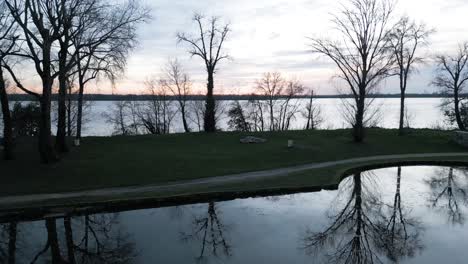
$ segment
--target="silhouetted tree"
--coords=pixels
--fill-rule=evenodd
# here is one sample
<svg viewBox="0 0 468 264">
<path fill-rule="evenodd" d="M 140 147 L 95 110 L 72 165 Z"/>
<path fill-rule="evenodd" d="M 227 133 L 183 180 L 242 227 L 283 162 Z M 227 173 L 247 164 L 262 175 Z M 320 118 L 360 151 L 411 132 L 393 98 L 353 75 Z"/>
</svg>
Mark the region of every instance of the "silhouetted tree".
<svg viewBox="0 0 468 264">
<path fill-rule="evenodd" d="M 31 102 L 24 106 L 20 102 L 16 102 L 13 107 L 11 114 L 12 121 L 13 125 L 13 133 L 16 137 L 21 136 L 29 136 L 27 137 L 36 136 L 39 134 L 40 122 L 41 112 L 40 107 L 36 102 Z"/>
<path fill-rule="evenodd" d="M 178 33 L 177 36 L 178 41 L 186 43 L 191 47 L 190 54 L 202 58 L 205 64 L 208 76 L 206 101 L 205 105 L 204 122 L 204 128 L 205 132 L 216 132 L 216 104 L 214 96 L 214 76 L 219 62 L 224 59 L 228 58 L 228 55 L 222 53 L 223 45 L 230 30 L 229 24 L 219 25 L 219 20 L 216 16 L 211 18 L 205 26 L 205 17 L 199 14 L 195 14 L 193 18 L 198 27 L 199 32 L 195 37 L 189 36 L 184 33 Z"/>
<path fill-rule="evenodd" d="M 369 105 L 366 101 L 369 95 L 374 92 L 377 87 L 382 80 L 387 77 L 393 64 L 393 57 L 389 49 L 390 41 L 388 37 L 392 29 L 390 23 L 391 15 L 393 11 L 393 5 L 392 1 L 382 0 L 348 0 L 347 5 L 343 5 L 340 13 L 334 16 L 333 22 L 343 41 L 335 41 L 317 38 L 311 38 L 312 42 L 311 46 L 313 51 L 324 55 L 333 61 L 338 67 L 341 74 L 338 76 L 345 82 L 353 96 L 353 103 L 349 109 L 353 118 L 352 122 L 353 130 L 353 135 L 355 142 L 363 142 L 365 135 L 366 120 L 365 116 Z"/>
<path fill-rule="evenodd" d="M 137 110 L 137 115 L 144 130 L 145 130 L 150 134 L 166 134 L 170 133 L 172 121 L 177 113 L 173 104 L 174 102 L 169 99 L 170 90 L 165 80 L 159 80 L 151 79 L 146 82 L 147 89 L 151 96 L 151 101 L 141 104 Z"/>
<path fill-rule="evenodd" d="M 228 242 L 225 234 L 226 228 L 219 216 L 218 210 L 214 202 L 210 202 L 208 205 L 208 210 L 205 216 L 195 216 L 193 223 L 193 232 L 189 233 L 182 233 L 182 240 L 199 240 L 201 244 L 200 254 L 197 258 L 197 262 L 202 262 L 206 257 L 206 250 L 211 250 L 212 256 L 220 256 L 217 254 L 221 253 L 228 257 L 231 256 L 231 247 Z"/>
<path fill-rule="evenodd" d="M 266 128 L 265 113 L 264 115 L 265 102 L 259 99 L 255 98 L 255 95 L 252 95 L 252 97 L 249 101 L 249 116 L 252 122 L 253 128 L 253 130 L 258 131 L 264 131 Z"/>
<path fill-rule="evenodd" d="M 60 20 L 61 12 L 56 12 L 60 7 L 62 1 L 34 0 L 4 0 L 15 22 L 18 26 L 21 33 L 21 39 L 25 42 L 21 44 L 24 48 L 19 52 L 14 54 L 34 63 L 34 67 L 42 82 L 42 93 L 39 94 L 27 89 L 19 82 L 18 78 L 13 78 L 18 87 L 24 91 L 35 96 L 39 99 L 41 107 L 41 121 L 39 135 L 39 150 L 42 163 L 49 163 L 59 160 L 53 146 L 51 134 L 51 102 L 52 86 L 59 73 L 54 65 L 55 56 L 53 46 L 62 36 L 62 32 L 60 27 L 55 27 L 54 24 Z"/>
<path fill-rule="evenodd" d="M 17 38 L 15 35 L 17 27 L 13 22 L 11 15 L 9 13 L 4 1 L 0 1 L 0 104 L 2 112 L 3 124 L 3 155 L 5 160 L 10 160 L 14 158 L 13 147 L 13 141 L 12 122 L 9 107 L 9 101 L 7 91 L 8 86 L 4 72 L 4 67 L 7 66 L 8 61 L 11 54 L 14 51 Z"/>
<path fill-rule="evenodd" d="M 405 108 L 405 102 L 408 79 L 415 69 L 416 64 L 421 63 L 424 59 L 417 55 L 418 48 L 423 45 L 427 45 L 428 39 L 433 32 L 433 30 L 428 30 L 424 24 L 417 24 L 409 19 L 410 18 L 404 15 L 399 21 L 389 35 L 391 48 L 394 54 L 396 62 L 396 73 L 399 78 L 400 94 L 400 108 L 399 131 L 400 136 L 404 134 Z"/>
<path fill-rule="evenodd" d="M 234 101 L 236 102 L 232 102 L 231 107 L 228 111 L 228 115 L 229 119 L 228 124 L 230 130 L 236 131 L 247 132 L 251 131 L 251 125 L 248 121 L 244 109 L 239 101 Z"/>
<path fill-rule="evenodd" d="M 196 124 L 197 128 L 199 132 L 203 130 L 203 119 L 205 111 L 205 109 L 204 102 L 200 100 L 191 100 L 193 101 L 189 101 L 189 103 L 190 115 L 188 115 L 188 119 L 190 119 L 192 123 Z"/>
<path fill-rule="evenodd" d="M 428 180 L 425 181 L 429 186 L 431 190 L 429 198 L 429 202 L 432 207 L 439 210 L 443 213 L 447 213 L 449 221 L 453 224 L 463 224 L 465 221 L 465 216 L 461 207 L 467 204 L 468 200 L 468 175 L 461 170 L 455 170 L 453 167 L 448 169 L 444 169 L 439 172 Z"/>
<path fill-rule="evenodd" d="M 440 55 L 436 56 L 437 72 L 432 84 L 441 89 L 445 93 L 452 97 L 447 103 L 447 105 L 453 104 L 449 111 L 452 112 L 457 125 L 460 130 L 466 130 L 466 125 L 463 121 L 461 110 L 461 104 L 464 98 L 461 97 L 467 81 L 468 81 L 468 41 L 466 43 L 459 45 L 457 55 Z"/>
<path fill-rule="evenodd" d="M 259 93 L 267 98 L 266 102 L 266 106 L 268 110 L 269 114 L 269 130 L 274 132 L 276 126 L 275 117 L 275 109 L 277 104 L 280 99 L 280 95 L 282 95 L 285 85 L 285 81 L 279 72 L 274 72 L 272 73 L 268 72 L 263 75 L 262 79 L 257 81 L 256 85 L 256 89 Z"/>
<path fill-rule="evenodd" d="M 172 93 L 176 98 L 181 116 L 183 126 L 185 132 L 190 132 L 187 120 L 187 109 L 188 97 L 191 92 L 191 88 L 192 84 L 188 75 L 189 74 L 184 73 L 180 62 L 176 59 L 172 60 L 169 60 L 166 66 L 165 71 L 165 75 L 162 81 L 162 85 L 166 86 Z"/>
<path fill-rule="evenodd" d="M 109 109 L 105 112 L 101 114 L 106 121 L 106 123 L 113 125 L 114 129 L 113 131 L 113 135 L 134 135 L 138 134 L 138 130 L 137 115 L 136 111 L 135 102 L 129 101 L 117 101 L 109 107 Z"/>
<path fill-rule="evenodd" d="M 306 118 L 307 122 L 305 128 L 307 130 L 314 130 L 318 128 L 323 121 L 323 120 L 321 116 L 321 109 L 319 105 L 317 105 L 315 96 L 314 91 L 313 89 L 309 89 L 308 96 L 309 101 L 305 107 L 305 108 L 306 109 L 301 112 L 303 117 Z"/>
<path fill-rule="evenodd" d="M 73 36 L 80 33 L 86 25 L 83 24 L 81 18 L 88 12 L 90 12 L 88 3 L 91 1 L 81 0 L 65 0 L 63 1 L 58 1 L 47 10 L 48 12 L 57 14 L 56 18 L 50 20 L 50 25 L 61 35 L 57 38 L 58 46 L 58 77 L 58 117 L 56 139 L 56 148 L 59 153 L 68 152 L 68 148 L 66 140 L 67 116 L 67 111 L 66 102 L 69 83 L 68 84 L 70 72 L 76 61 L 75 51 L 71 51 L 72 41 Z"/>
<path fill-rule="evenodd" d="M 124 70 L 129 52 L 134 49 L 137 43 L 137 26 L 141 23 L 146 21 L 150 18 L 149 13 L 149 9 L 139 4 L 139 1 L 130 1 L 123 3 L 116 3 L 110 4 L 105 1 L 97 0 L 89 0 L 95 2 L 91 7 L 90 11 L 85 14 L 81 19 L 87 25 L 80 34 L 76 34 L 72 40 L 73 46 L 76 51 L 76 59 L 75 74 L 77 75 L 78 87 L 78 103 L 76 140 L 79 142 L 81 138 L 83 117 L 83 103 L 85 87 L 90 81 L 98 79 L 100 76 L 104 76 L 113 83 Z"/>
<path fill-rule="evenodd" d="M 259 104 L 257 103 L 256 107 L 266 107 L 269 114 L 269 127 L 270 131 L 281 130 L 288 130 L 291 124 L 291 120 L 295 118 L 295 116 L 298 112 L 299 105 L 298 101 L 293 102 L 294 97 L 301 94 L 304 90 L 304 86 L 297 80 L 287 80 L 281 76 L 281 74 L 277 72 L 272 73 L 268 72 L 263 75 L 262 79 L 257 81 L 256 87 L 257 93 L 267 98 L 265 103 Z M 263 110 L 260 110 L 261 112 L 259 116 L 263 116 Z M 258 110 L 260 108 L 253 108 Z"/>
</svg>

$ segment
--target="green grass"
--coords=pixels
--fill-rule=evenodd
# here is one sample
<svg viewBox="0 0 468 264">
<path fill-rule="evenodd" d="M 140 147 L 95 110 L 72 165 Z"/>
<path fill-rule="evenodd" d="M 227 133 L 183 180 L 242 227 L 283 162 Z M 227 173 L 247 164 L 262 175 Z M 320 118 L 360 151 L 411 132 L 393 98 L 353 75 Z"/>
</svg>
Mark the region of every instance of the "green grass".
<svg viewBox="0 0 468 264">
<path fill-rule="evenodd" d="M 93 137 L 84 139 L 81 147 L 72 149 L 59 163 L 52 165 L 39 165 L 38 155 L 35 150 L 36 144 L 29 139 L 18 143 L 17 160 L 8 162 L 0 161 L 0 196 L 20 194 L 62 192 L 113 187 L 155 184 L 231 174 L 298 165 L 308 163 L 340 160 L 344 159 L 377 155 L 424 153 L 463 152 L 467 150 L 452 142 L 452 132 L 425 130 L 415 130 L 403 137 L 399 137 L 396 130 L 369 129 L 365 144 L 352 143 L 349 130 L 317 131 L 299 131 L 256 133 L 177 134 L 161 136 L 148 136 L 103 138 Z M 310 177 L 310 173 L 265 182 L 233 185 L 223 187 L 229 189 L 271 187 L 287 185 L 295 186 L 312 185 L 320 185 L 336 176 L 338 169 L 319 171 L 321 176 Z M 269 141 L 264 144 L 243 145 L 238 142 L 246 134 L 265 138 Z M 288 138 L 295 140 L 297 147 L 290 149 L 286 147 Z"/>
</svg>

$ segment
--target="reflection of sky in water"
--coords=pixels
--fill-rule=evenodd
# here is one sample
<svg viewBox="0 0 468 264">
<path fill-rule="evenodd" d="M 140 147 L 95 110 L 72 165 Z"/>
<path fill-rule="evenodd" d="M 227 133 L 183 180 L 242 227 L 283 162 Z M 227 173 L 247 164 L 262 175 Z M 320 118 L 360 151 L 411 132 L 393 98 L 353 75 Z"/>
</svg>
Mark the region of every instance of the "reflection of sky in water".
<svg viewBox="0 0 468 264">
<path fill-rule="evenodd" d="M 129 256 L 133 263 L 193 263 L 202 255 L 201 260 L 210 263 L 323 263 L 327 258 L 342 264 L 346 258 L 332 258 L 339 248 L 354 237 L 357 212 L 350 220 L 343 220 L 345 228 L 340 227 L 326 243 L 316 248 L 316 255 L 308 255 L 304 245 L 305 238 L 324 232 L 338 219 L 346 219 L 339 215 L 351 199 L 351 206 L 348 212 L 355 212 L 356 198 L 350 194 L 357 190 L 356 178 L 349 177 L 342 182 L 338 191 L 325 191 L 277 197 L 242 199 L 224 202 L 132 211 L 114 214 L 91 216 L 94 222 L 90 224 L 96 236 L 104 244 L 107 251 L 124 259 Z M 401 175 L 401 207 L 406 225 L 408 238 L 406 247 L 403 237 L 394 236 L 397 242 L 392 252 L 397 252 L 411 257 L 398 255 L 397 259 L 403 263 L 465 263 L 468 256 L 468 230 L 462 217 L 466 214 L 467 199 L 462 195 L 468 188 L 467 174 L 459 169 L 454 169 L 452 175 L 449 168 L 427 167 L 403 167 Z M 397 168 L 388 168 L 361 174 L 362 216 L 376 227 L 369 225 L 362 237 L 368 236 L 371 254 L 387 263 L 385 247 L 389 248 L 390 242 L 388 223 L 393 211 L 397 179 Z M 46 245 L 47 237 L 44 221 L 19 224 L 17 263 L 28 263 Z M 85 227 L 84 217 L 76 217 L 72 221 L 74 243 L 82 247 Z M 63 227 L 63 219 L 57 219 L 57 234 L 62 255 L 67 258 L 66 233 Z M 447 206 L 449 193 L 443 191 L 451 182 L 459 214 L 455 218 Z M 108 225 L 100 226 L 100 217 L 116 220 Z M 44 259 L 50 259 L 50 252 L 46 252 L 37 263 L 43 263 Z M 3 235 L 1 247 L 6 248 L 7 236 Z M 435 197 L 439 198 L 434 209 L 431 199 Z M 380 244 L 374 241 L 384 238 L 387 244 Z M 94 242 L 89 242 L 90 252 L 95 248 Z M 120 241 L 120 247 L 114 241 Z M 408 247 L 415 250 L 408 252 Z M 77 257 L 77 264 L 82 260 Z"/>
</svg>

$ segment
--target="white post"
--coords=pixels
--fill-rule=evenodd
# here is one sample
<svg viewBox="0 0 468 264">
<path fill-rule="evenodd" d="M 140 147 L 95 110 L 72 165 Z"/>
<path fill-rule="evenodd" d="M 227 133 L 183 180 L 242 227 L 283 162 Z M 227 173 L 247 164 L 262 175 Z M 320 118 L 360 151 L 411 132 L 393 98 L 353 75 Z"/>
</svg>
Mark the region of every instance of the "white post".
<svg viewBox="0 0 468 264">
<path fill-rule="evenodd" d="M 288 148 L 293 148 L 294 146 L 294 141 L 292 140 L 288 140 Z"/>
</svg>

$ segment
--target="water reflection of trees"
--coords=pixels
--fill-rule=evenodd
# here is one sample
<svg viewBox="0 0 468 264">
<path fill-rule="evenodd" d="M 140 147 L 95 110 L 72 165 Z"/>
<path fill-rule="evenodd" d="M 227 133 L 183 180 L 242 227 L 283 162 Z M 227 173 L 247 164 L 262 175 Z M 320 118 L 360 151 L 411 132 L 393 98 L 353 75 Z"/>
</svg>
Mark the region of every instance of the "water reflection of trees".
<svg viewBox="0 0 468 264">
<path fill-rule="evenodd" d="M 17 262 L 17 223 L 12 223 L 0 225 L 0 263 L 6 263 L 10 264 L 21 263 L 43 263 L 62 264 L 66 263 L 73 264 L 78 263 L 82 264 L 91 263 L 133 263 L 133 260 L 136 256 L 135 247 L 129 236 L 123 233 L 119 225 L 117 213 L 107 215 L 97 215 L 93 216 L 89 215 L 83 217 L 71 218 L 66 216 L 63 220 L 63 225 L 59 225 L 62 219 L 48 218 L 44 220 L 45 228 L 45 244 L 38 249 L 28 249 L 36 252 L 29 252 L 33 256 L 27 261 L 21 261 Z"/>
<path fill-rule="evenodd" d="M 231 257 L 231 246 L 228 241 L 227 234 L 228 228 L 223 222 L 220 216 L 219 210 L 214 202 L 209 202 L 206 213 L 193 215 L 193 220 L 190 232 L 182 232 L 181 235 L 184 241 L 200 241 L 200 255 L 195 259 L 199 262 L 207 261 L 211 252 L 212 256 L 217 257 L 221 254 L 227 257 Z"/>
<path fill-rule="evenodd" d="M 419 238 L 419 234 L 422 229 L 419 222 L 409 217 L 407 211 L 403 209 L 401 201 L 401 172 L 397 178 L 397 189 L 392 203 L 386 205 L 379 195 L 376 176 L 369 173 L 358 173 L 344 180 L 340 186 L 337 197 L 333 204 L 329 218 L 331 222 L 322 233 L 308 230 L 303 240 L 305 251 L 310 254 L 324 253 L 326 261 L 330 263 L 381 263 L 383 255 L 396 262 L 406 256 L 412 256 L 422 247 Z"/>
<path fill-rule="evenodd" d="M 1 224 L 0 227 L 0 263 L 4 263 L 13 264 L 16 262 L 17 238 L 17 223 L 13 222 L 8 224 Z"/>
<path fill-rule="evenodd" d="M 383 244 L 378 245 L 385 255 L 393 262 L 398 262 L 405 257 L 413 257 L 415 254 L 423 249 L 422 240 L 421 242 L 420 235 L 423 231 L 422 222 L 410 215 L 411 211 L 402 204 L 401 186 L 402 172 L 402 168 L 398 167 L 397 173 L 395 193 L 393 197 L 393 203 L 387 204 L 384 207 L 379 225 L 382 232 L 382 239 L 378 241 Z"/>
<path fill-rule="evenodd" d="M 443 168 L 426 181 L 430 188 L 430 192 L 428 200 L 431 206 L 436 209 L 445 214 L 447 214 L 449 222 L 453 224 L 464 224 L 465 220 L 465 216 L 462 207 L 467 205 L 468 199 L 468 171 L 465 169 Z"/>
</svg>

